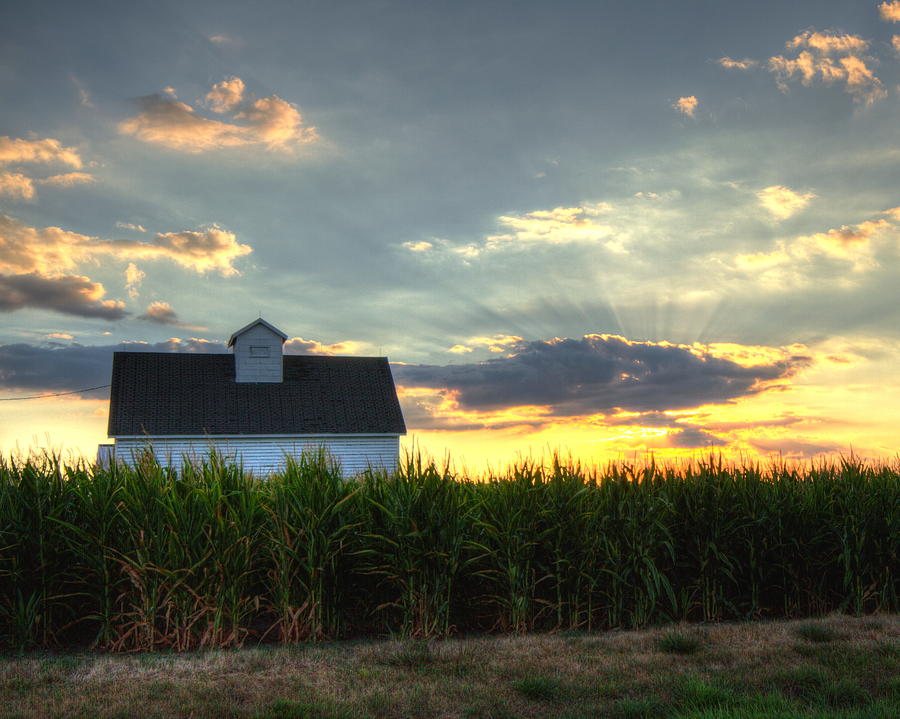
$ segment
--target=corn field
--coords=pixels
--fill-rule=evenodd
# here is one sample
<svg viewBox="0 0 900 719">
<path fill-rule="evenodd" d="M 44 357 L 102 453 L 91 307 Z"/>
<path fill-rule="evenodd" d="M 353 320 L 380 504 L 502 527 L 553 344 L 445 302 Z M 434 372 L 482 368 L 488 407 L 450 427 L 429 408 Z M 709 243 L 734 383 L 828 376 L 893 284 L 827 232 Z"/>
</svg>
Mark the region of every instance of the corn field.
<svg viewBox="0 0 900 719">
<path fill-rule="evenodd" d="M 575 463 L 520 461 L 503 474 L 468 479 L 419 456 L 408 457 L 394 474 L 371 471 L 348 481 L 322 453 L 291 459 L 282 473 L 259 479 L 213 454 L 201 464 L 171 470 L 147 456 L 133 467 L 98 468 L 48 455 L 0 459 L 0 646 L 10 649 L 88 647 L 112 651 L 230 647 L 263 641 L 292 642 L 373 635 L 431 638 L 457 633 L 636 627 L 673 620 L 718 620 L 900 610 L 897 573 L 900 542 L 900 466 L 847 459 L 806 465 L 732 465 L 715 457 L 679 466 L 615 463 L 603 469 L 587 469 Z"/>
</svg>

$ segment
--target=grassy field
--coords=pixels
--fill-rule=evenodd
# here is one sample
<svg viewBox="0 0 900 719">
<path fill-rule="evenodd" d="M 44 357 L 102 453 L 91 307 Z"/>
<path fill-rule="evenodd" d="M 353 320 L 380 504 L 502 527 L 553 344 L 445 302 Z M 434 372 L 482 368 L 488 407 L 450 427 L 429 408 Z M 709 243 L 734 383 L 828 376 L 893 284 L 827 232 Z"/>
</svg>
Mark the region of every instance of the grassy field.
<svg viewBox="0 0 900 719">
<path fill-rule="evenodd" d="M 132 468 L 97 469 L 88 465 L 65 465 L 53 457 L 0 460 L 0 651 L 83 647 L 111 651 L 186 650 L 364 637 L 442 638 L 457 635 L 640 628 L 665 622 L 764 619 L 900 611 L 900 466 L 852 460 L 808 465 L 734 466 L 715 459 L 678 466 L 613 464 L 603 468 L 523 461 L 499 475 L 472 479 L 414 456 L 393 473 L 373 472 L 345 480 L 324 455 L 303 456 L 278 475 L 259 479 L 216 457 L 175 471 L 148 459 Z"/>
<path fill-rule="evenodd" d="M 540 717 L 581 718 L 594 717 L 706 719 L 896 719 L 900 714 L 900 615 L 881 615 L 859 618 L 834 615 L 817 620 L 675 625 L 640 631 L 588 633 L 577 632 L 423 641 L 377 641 L 282 645 L 181 654 L 40 654 L 0 658 L 0 717 L 78 717 L 245 717 L 249 719 L 452 717 L 487 718 Z"/>
</svg>

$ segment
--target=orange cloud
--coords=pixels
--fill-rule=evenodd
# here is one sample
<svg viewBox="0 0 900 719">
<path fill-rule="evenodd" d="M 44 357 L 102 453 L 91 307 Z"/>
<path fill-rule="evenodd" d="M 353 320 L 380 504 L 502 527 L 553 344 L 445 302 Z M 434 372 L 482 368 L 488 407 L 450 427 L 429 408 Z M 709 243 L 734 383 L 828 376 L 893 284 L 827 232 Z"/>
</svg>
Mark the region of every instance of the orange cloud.
<svg viewBox="0 0 900 719">
<path fill-rule="evenodd" d="M 694 117 L 698 104 L 698 99 L 694 96 L 688 96 L 684 97 L 680 97 L 673 105 L 674 108 L 683 114 L 690 117 Z"/>
<path fill-rule="evenodd" d="M 818 32 L 813 30 L 807 30 L 786 43 L 786 48 L 796 48 L 807 47 L 815 50 L 822 54 L 863 52 L 868 48 L 869 42 L 856 35 L 842 35 Z"/>
<path fill-rule="evenodd" d="M 302 116 L 296 106 L 274 95 L 254 100 L 246 97 L 244 82 L 239 78 L 233 77 L 213 86 L 205 99 L 213 111 L 220 114 L 231 113 L 231 122 L 209 119 L 196 114 L 192 107 L 175 99 L 172 94 L 147 96 L 140 100 L 141 111 L 137 116 L 124 120 L 118 126 L 120 133 L 133 136 L 141 141 L 193 154 L 221 149 L 262 145 L 269 151 L 291 152 L 302 145 L 314 142 L 319 138 L 315 127 L 304 127 Z"/>
<path fill-rule="evenodd" d="M 900 22 L 900 1 L 895 0 L 891 2 L 883 2 L 878 6 L 881 18 L 886 21 L 891 22 Z"/>
<path fill-rule="evenodd" d="M 800 194 L 785 186 L 775 185 L 760 190 L 757 194 L 760 204 L 778 219 L 786 219 L 805 207 L 816 195 L 811 192 Z"/>
<path fill-rule="evenodd" d="M 315 340 L 307 340 L 301 337 L 295 337 L 286 341 L 284 345 L 285 353 L 294 354 L 335 355 L 346 354 L 359 354 L 362 349 L 365 345 L 362 343 L 348 340 L 331 344 L 324 344 Z"/>
<path fill-rule="evenodd" d="M 219 83 L 213 85 L 211 90 L 207 94 L 205 98 L 209 105 L 211 110 L 218 113 L 225 113 L 230 111 L 236 106 L 242 102 L 245 90 L 245 84 L 239 77 L 232 77 Z"/>
<path fill-rule="evenodd" d="M 489 337 L 473 337 L 468 340 L 469 344 L 479 345 L 487 347 L 492 352 L 499 353 L 508 351 L 523 342 L 523 338 L 519 336 L 499 334 Z"/>
<path fill-rule="evenodd" d="M 0 195 L 4 195 L 8 197 L 20 199 L 30 199 L 34 197 L 35 193 L 34 184 L 31 178 L 19 173 L 14 173 L 4 172 L 0 174 Z"/>
<path fill-rule="evenodd" d="M 826 231 L 797 237 L 791 242 L 779 241 L 773 251 L 738 255 L 735 259 L 735 268 L 753 276 L 756 281 L 775 286 L 806 285 L 810 281 L 805 269 L 801 271 L 800 267 L 814 257 L 825 257 L 848 262 L 852 272 L 860 272 L 874 268 L 877 264 L 873 256 L 872 244 L 880 236 L 895 228 L 888 220 L 880 219 L 864 221 L 856 225 L 830 229 Z M 884 214 L 890 214 L 894 210 L 889 210 Z"/>
<path fill-rule="evenodd" d="M 864 104 L 870 104 L 886 96 L 887 92 L 882 83 L 874 74 L 861 55 L 868 47 L 869 42 L 855 35 L 844 35 L 827 32 L 806 31 L 785 44 L 788 49 L 802 49 L 794 59 L 779 55 L 769 58 L 768 68 L 773 74 L 780 89 L 786 92 L 788 80 L 798 77 L 804 86 L 810 86 L 817 78 L 827 85 L 843 81 L 845 91 Z M 838 58 L 831 55 L 843 55 Z"/>
<path fill-rule="evenodd" d="M 103 256 L 112 256 L 121 259 L 168 259 L 186 268 L 201 273 L 216 270 L 225 277 L 239 273 L 232 262 L 253 251 L 250 246 L 238 243 L 235 234 L 214 226 L 195 231 L 159 233 L 150 241 L 104 240 L 65 230 L 59 227 L 33 228 L 5 215 L 0 215 L 0 272 L 36 272 L 51 274 L 74 269 L 79 263 Z"/>
<path fill-rule="evenodd" d="M 61 163 L 78 169 L 82 168 L 82 160 L 76 148 L 62 146 L 58 140 L 50 138 L 39 140 L 14 139 L 3 135 L 0 139 L 0 165 L 11 164 L 40 163 Z"/>
<path fill-rule="evenodd" d="M 160 324 L 164 324 L 171 325 L 178 324 L 178 317 L 171 305 L 163 301 L 153 301 L 147 308 L 144 314 L 140 315 L 138 319 L 148 320 Z"/>
<path fill-rule="evenodd" d="M 721 58 L 717 61 L 719 65 L 727 69 L 733 69 L 746 70 L 758 64 L 757 61 L 746 58 L 742 60 L 735 60 L 727 56 Z"/>
<path fill-rule="evenodd" d="M 61 187 L 70 187 L 75 185 L 95 182 L 95 178 L 91 174 L 82 172 L 73 172 L 63 174 L 55 175 L 42 179 L 36 181 L 37 183 Z"/>
</svg>

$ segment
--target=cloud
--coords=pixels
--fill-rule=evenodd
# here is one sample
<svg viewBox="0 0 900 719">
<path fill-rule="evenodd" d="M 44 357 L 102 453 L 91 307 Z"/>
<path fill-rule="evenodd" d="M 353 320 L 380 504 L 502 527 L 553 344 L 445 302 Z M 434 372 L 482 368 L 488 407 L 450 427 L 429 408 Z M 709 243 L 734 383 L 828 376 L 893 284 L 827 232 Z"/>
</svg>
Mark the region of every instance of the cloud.
<svg viewBox="0 0 900 719">
<path fill-rule="evenodd" d="M 503 246 L 534 244 L 557 245 L 575 243 L 604 244 L 609 249 L 615 252 L 625 252 L 617 242 L 609 239 L 613 229 L 607 225 L 598 222 L 594 219 L 609 211 L 610 207 L 606 203 L 589 204 L 578 207 L 557 207 L 551 210 L 538 210 L 519 215 L 500 216 L 497 220 L 511 231 L 486 237 L 485 243 L 486 249 L 494 249 Z M 470 257 L 478 255 L 482 249 L 474 245 L 462 248 L 456 248 L 456 252 Z"/>
<path fill-rule="evenodd" d="M 881 18 L 886 21 L 893 22 L 900 22 L 900 1 L 896 1 L 889 2 L 883 2 L 878 6 Z"/>
<path fill-rule="evenodd" d="M 170 304 L 163 301 L 154 301 L 149 305 L 144 313 L 138 316 L 138 319 L 150 321 L 158 324 L 169 325 L 175 325 L 179 324 L 178 316 Z"/>
<path fill-rule="evenodd" d="M 50 138 L 39 140 L 14 139 L 4 135 L 0 140 L 0 167 L 12 165 L 53 164 L 67 165 L 77 169 L 82 167 L 81 157 L 75 148 L 65 147 L 57 140 Z M 42 179 L 36 179 L 21 172 L 0 171 L 0 195 L 18 199 L 32 199 L 35 195 L 35 184 L 42 184 L 60 187 L 68 187 L 78 184 L 95 181 L 89 173 L 77 172 L 53 175 Z"/>
<path fill-rule="evenodd" d="M 111 248 L 125 256 L 131 255 L 153 259 L 164 257 L 199 273 L 204 273 L 215 270 L 224 276 L 232 276 L 238 274 L 238 270 L 232 265 L 236 258 L 252 253 L 252 247 L 238 243 L 234 234 L 216 226 L 212 226 L 198 231 L 185 230 L 180 232 L 158 233 L 151 242 L 109 243 Z"/>
<path fill-rule="evenodd" d="M 35 391 L 70 391 L 109 383 L 112 369 L 112 356 L 114 351 L 169 352 L 222 353 L 227 350 L 224 344 L 195 338 L 185 340 L 172 338 L 166 341 L 155 343 L 131 342 L 102 346 L 87 346 L 74 343 L 62 346 L 57 345 L 0 344 L 0 386 L 9 389 Z M 85 393 L 84 397 L 93 399 L 108 398 L 108 390 Z"/>
<path fill-rule="evenodd" d="M 558 339 L 521 343 L 511 356 L 477 363 L 457 365 L 396 365 L 393 370 L 398 383 L 408 388 L 419 387 L 445 390 L 452 393 L 462 410 L 486 411 L 517 406 L 547 406 L 558 416 L 586 415 L 614 410 L 651 411 L 697 407 L 705 404 L 726 402 L 763 391 L 776 382 L 787 378 L 810 361 L 807 356 L 787 354 L 769 363 L 746 367 L 734 361 L 717 357 L 708 349 L 663 343 L 636 342 L 614 335 L 587 335 L 580 339 Z"/>
<path fill-rule="evenodd" d="M 0 196 L 5 196 L 17 199 L 30 199 L 34 197 L 35 193 L 34 184 L 32 179 L 20 173 L 1 172 L 0 175 Z"/>
<path fill-rule="evenodd" d="M 734 262 L 735 268 L 753 277 L 757 282 L 782 288 L 807 284 L 811 277 L 821 273 L 821 266 L 810 264 L 813 259 L 836 260 L 856 273 L 875 268 L 877 263 L 873 254 L 875 240 L 897 229 L 891 222 L 883 219 L 864 221 L 852 226 L 846 225 L 821 232 L 798 236 L 790 241 L 778 241 L 772 251 L 737 255 Z M 894 211 L 890 210 L 885 213 L 889 215 Z"/>
<path fill-rule="evenodd" d="M 41 184 L 60 187 L 70 187 L 79 184 L 94 183 L 95 179 L 92 174 L 81 172 L 73 172 L 69 173 L 55 175 L 35 181 Z"/>
<path fill-rule="evenodd" d="M 676 110 L 687 116 L 691 117 L 695 117 L 695 112 L 698 106 L 698 99 L 694 96 L 687 96 L 685 97 L 681 97 L 672 105 Z"/>
<path fill-rule="evenodd" d="M 487 347 L 491 352 L 500 353 L 516 348 L 523 342 L 523 338 L 515 335 L 497 334 L 489 337 L 472 337 L 467 340 L 468 343 Z"/>
<path fill-rule="evenodd" d="M 194 231 L 158 233 L 149 241 L 119 240 L 107 240 L 83 235 L 57 227 L 35 228 L 28 226 L 9 216 L 0 215 L 0 272 L 36 272 L 54 274 L 74 269 L 81 262 L 111 256 L 121 259 L 166 259 L 199 273 L 218 271 L 223 277 L 239 274 L 233 264 L 236 259 L 253 251 L 250 246 L 238 243 L 234 234 L 214 225 Z"/>
<path fill-rule="evenodd" d="M 837 34 L 829 31 L 823 33 L 809 30 L 786 42 L 786 48 L 800 50 L 795 59 L 780 55 L 769 58 L 768 69 L 774 75 L 778 88 L 787 92 L 789 80 L 798 77 L 804 86 L 811 86 L 817 79 L 826 84 L 843 83 L 845 91 L 853 96 L 856 101 L 870 104 L 888 95 L 881 81 L 874 74 L 861 54 L 868 48 L 868 42 L 858 36 Z"/>
<path fill-rule="evenodd" d="M 179 101 L 170 93 L 150 95 L 139 99 L 140 113 L 121 122 L 118 127 L 120 133 L 133 136 L 141 141 L 192 154 L 230 148 L 262 145 L 271 151 L 292 151 L 302 145 L 314 142 L 319 138 L 315 127 L 304 127 L 302 116 L 296 106 L 274 95 L 254 100 L 246 95 L 243 81 L 235 76 L 214 85 L 204 99 L 217 114 L 230 114 L 231 123 L 199 116 L 192 107 Z"/>
<path fill-rule="evenodd" d="M 814 30 L 808 30 L 801 33 L 786 43 L 786 48 L 799 48 L 808 47 L 824 55 L 833 54 L 845 54 L 863 52 L 868 49 L 869 42 L 858 36 L 846 34 L 842 35 L 831 32 L 818 32 Z"/>
<path fill-rule="evenodd" d="M 348 340 L 332 344 L 324 344 L 315 340 L 307 340 L 301 337 L 295 337 L 286 341 L 284 345 L 284 350 L 285 354 L 297 354 L 301 355 L 305 354 L 326 355 L 351 354 L 358 354 L 363 346 L 362 343 Z"/>
<path fill-rule="evenodd" d="M 228 112 L 243 101 L 245 86 L 244 82 L 238 77 L 232 77 L 213 85 L 211 90 L 207 94 L 205 98 L 209 106 L 212 111 L 220 114 Z"/>
<path fill-rule="evenodd" d="M 64 147 L 58 140 L 50 138 L 39 140 L 14 139 L 3 135 L 0 139 L 0 165 L 35 163 L 58 163 L 68 165 L 77 169 L 82 168 L 82 160 L 76 148 Z"/>
<path fill-rule="evenodd" d="M 73 340 L 74 336 L 68 333 L 60 332 L 53 332 L 55 333 L 50 333 L 46 335 L 48 339 L 54 339 Z"/>
<path fill-rule="evenodd" d="M 129 263 L 125 271 L 125 287 L 129 295 L 133 299 L 137 299 L 139 292 L 139 288 L 146 274 L 133 263 Z"/>
<path fill-rule="evenodd" d="M 403 243 L 403 247 L 404 247 L 413 252 L 424 252 L 428 250 L 433 248 L 433 243 L 426 241 L 421 241 L 415 242 L 409 241 Z"/>
<path fill-rule="evenodd" d="M 689 427 L 677 430 L 666 435 L 665 442 L 668 447 L 682 449 L 697 449 L 705 447 L 724 446 L 728 444 L 728 441 L 699 428 Z"/>
<path fill-rule="evenodd" d="M 447 350 L 448 352 L 456 354 L 462 354 L 474 352 L 473 348 L 459 344 L 457 344 Z"/>
<path fill-rule="evenodd" d="M 841 450 L 840 444 L 821 442 L 816 443 L 793 439 L 752 440 L 748 442 L 754 449 L 762 454 L 778 454 L 787 458 L 808 459 L 823 454 L 837 452 Z"/>
<path fill-rule="evenodd" d="M 104 300 L 105 290 L 102 284 L 93 282 L 88 277 L 69 275 L 46 277 L 36 273 L 29 274 L 7 275 L 0 274 L 0 312 L 9 312 L 25 308 L 47 309 L 76 316 L 109 320 L 118 320 L 128 315 L 122 301 Z"/>
<path fill-rule="evenodd" d="M 811 192 L 801 194 L 781 185 L 765 187 L 757 193 L 760 204 L 779 220 L 787 219 L 807 205 L 816 195 Z"/>
<path fill-rule="evenodd" d="M 241 41 L 231 36 L 219 33 L 209 36 L 208 40 L 212 43 L 218 46 L 222 46 L 237 45 L 241 44 Z"/>
<path fill-rule="evenodd" d="M 130 230 L 139 232 L 146 233 L 147 231 L 145 227 L 139 224 L 128 223 L 120 221 L 116 221 L 115 225 L 117 228 Z"/>
<path fill-rule="evenodd" d="M 717 61 L 719 65 L 727 69 L 733 69 L 746 70 L 758 64 L 756 60 L 746 58 L 742 60 L 736 60 L 726 56 L 721 58 Z"/>
<path fill-rule="evenodd" d="M 34 345 L 24 343 L 0 344 L 0 388 L 36 391 L 69 391 L 108 383 L 110 379 L 113 351 L 159 352 L 171 352 L 217 354 L 228 353 L 225 343 L 195 337 L 183 339 L 173 337 L 165 341 L 153 343 L 140 341 L 127 342 L 111 345 L 82 345 L 75 343 L 64 345 L 50 343 Z M 314 340 L 304 340 L 295 337 L 292 341 L 308 342 L 320 347 L 338 347 L 355 343 L 339 343 L 335 345 L 324 345 Z M 105 395 L 92 391 L 84 396 L 95 399 Z"/>
</svg>

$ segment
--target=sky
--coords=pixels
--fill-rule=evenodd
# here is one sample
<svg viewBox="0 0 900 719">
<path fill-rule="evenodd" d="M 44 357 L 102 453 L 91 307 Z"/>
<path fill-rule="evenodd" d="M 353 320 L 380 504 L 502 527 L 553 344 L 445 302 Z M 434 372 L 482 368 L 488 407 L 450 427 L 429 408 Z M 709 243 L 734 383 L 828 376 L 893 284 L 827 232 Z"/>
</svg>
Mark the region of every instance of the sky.
<svg viewBox="0 0 900 719">
<path fill-rule="evenodd" d="M 888 459 L 897 457 L 900 391 L 900 2 L 784 0 L 597 0 L 590 2 L 35 2 L 0 2 L 0 339 L 0 452 L 46 447 L 91 458 L 106 435 L 108 399 L 105 389 L 113 350 L 223 352 L 229 334 L 261 315 L 289 335 L 286 352 L 389 356 L 409 431 L 403 445 L 475 467 L 557 450 L 589 463 L 648 455 L 673 459 L 713 451 L 750 461 L 776 456 L 803 460 L 838 453 Z"/>
</svg>

